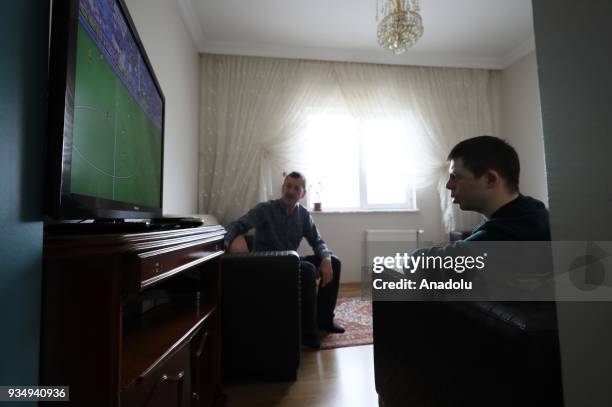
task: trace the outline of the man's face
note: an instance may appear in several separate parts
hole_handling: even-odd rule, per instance
[[[283,184],[282,189],[282,200],[285,205],[289,208],[291,208],[298,204],[299,200],[305,196],[305,187],[304,180],[299,178],[286,177]]]
[[[450,160],[449,173],[449,179],[445,187],[450,190],[453,203],[459,204],[461,210],[478,211],[482,211],[487,195],[486,196],[487,189],[486,176],[476,177],[470,170],[465,167],[461,158]]]

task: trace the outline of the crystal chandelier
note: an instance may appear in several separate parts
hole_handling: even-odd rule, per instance
[[[383,48],[391,51],[396,54],[401,54],[416,43],[423,33],[422,19],[419,13],[419,7],[418,0],[377,0],[377,20],[379,22],[377,36],[379,45]],[[378,19],[380,15],[383,19]]]

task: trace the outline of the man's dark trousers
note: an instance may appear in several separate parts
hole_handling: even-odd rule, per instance
[[[341,261],[335,256],[330,257],[332,261],[333,279],[324,287],[319,284],[317,293],[317,280],[320,276],[319,266],[322,260],[317,256],[311,255],[312,256],[301,257],[301,301],[302,323],[302,335],[316,335],[318,332],[318,328],[324,328],[332,326],[339,287],[341,267]]]

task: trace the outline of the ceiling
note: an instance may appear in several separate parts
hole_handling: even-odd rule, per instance
[[[395,55],[380,48],[376,40],[376,0],[176,0],[192,37],[200,52],[213,53],[396,64],[502,69],[534,49],[533,25],[531,0],[419,0],[425,30],[422,37],[415,46],[402,55]]]

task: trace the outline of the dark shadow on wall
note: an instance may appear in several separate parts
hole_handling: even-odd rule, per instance
[[[612,3],[608,0],[592,0],[581,2],[566,0],[533,0],[534,21],[547,171],[552,234],[553,240],[594,242],[611,240],[612,220],[612,163],[610,156],[612,149],[612,118],[610,114],[612,103],[612,27],[609,22],[612,17]],[[612,298],[601,302],[558,302],[558,312],[565,406],[595,407],[612,405],[612,391],[609,385],[612,381]]]
[[[46,131],[47,107],[46,103],[47,89],[47,65],[48,11],[42,6],[42,10],[38,10],[27,13],[27,22],[19,27],[21,40],[20,48],[25,51],[20,62],[21,66],[16,83],[21,97],[20,105],[16,107],[16,112],[19,116],[19,127],[21,135],[19,148],[21,152],[20,163],[21,170],[20,183],[20,218],[22,222],[38,222],[42,221],[44,150],[46,139]],[[34,29],[33,25],[39,26]]]
[[[48,30],[48,3],[35,0],[22,0],[3,4],[0,21],[0,171],[2,178],[0,185],[0,309],[3,333],[0,337],[0,347],[3,351],[0,366],[0,385],[34,385],[38,383],[41,278],[42,270],[42,185],[43,145],[45,137]]]

